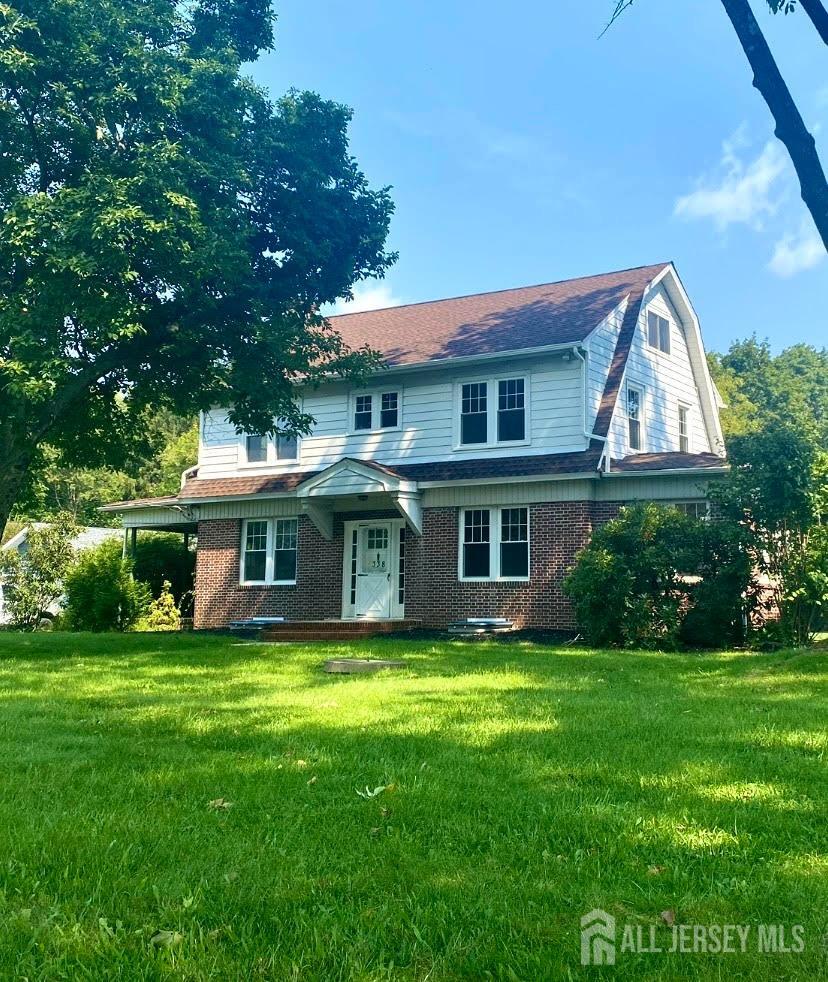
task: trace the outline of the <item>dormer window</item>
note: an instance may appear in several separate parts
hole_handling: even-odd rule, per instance
[[[661,351],[666,354],[670,354],[671,347],[670,340],[670,322],[671,321],[649,310],[647,319],[648,341],[649,346]]]
[[[399,390],[387,390],[370,393],[357,393],[352,396],[351,403],[351,415],[352,433],[361,432],[398,429],[400,422],[401,399]]]
[[[527,442],[529,381],[526,376],[465,382],[457,388],[459,425],[456,440],[457,449],[523,444]]]

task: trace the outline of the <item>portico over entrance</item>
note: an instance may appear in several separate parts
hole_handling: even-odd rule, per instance
[[[334,512],[356,513],[366,510],[366,519],[345,521],[344,525],[342,617],[349,619],[398,619],[404,616],[405,544],[406,527],[417,536],[422,535],[422,509],[421,496],[416,483],[380,465],[345,458],[304,482],[296,491],[300,509],[324,537],[330,540],[333,536]],[[395,511],[399,517],[389,517]]]
[[[296,494],[300,509],[328,541],[333,537],[333,513],[364,509],[376,510],[389,508],[397,512],[416,535],[422,535],[422,501],[417,482],[406,479],[391,469],[375,464],[342,457],[341,460],[303,482],[297,489]]]

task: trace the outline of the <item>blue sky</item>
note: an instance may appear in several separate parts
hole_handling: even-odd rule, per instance
[[[277,47],[254,67],[254,76],[277,96],[291,86],[310,89],[353,107],[352,150],[374,185],[392,184],[396,210],[389,243],[401,257],[382,283],[365,284],[358,292],[358,307],[383,306],[543,282],[674,259],[700,316],[708,348],[722,350],[733,339],[756,333],[778,349],[799,340],[828,345],[828,266],[782,146],[773,137],[769,112],[752,86],[748,65],[719,3],[694,0],[638,0],[601,40],[597,39],[613,0],[531,0],[510,4],[466,0],[408,3],[371,0],[277,0]],[[763,0],[754,0],[754,9],[828,167],[828,57],[804,14],[772,17]]]

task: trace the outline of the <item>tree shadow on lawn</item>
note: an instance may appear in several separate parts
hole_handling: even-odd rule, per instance
[[[192,914],[204,935],[234,923],[238,930],[210,943],[234,949],[244,931],[289,960],[293,949],[311,951],[313,927],[340,944],[308,955],[316,972],[337,974],[354,951],[368,961],[383,949],[397,966],[441,963],[445,974],[493,975],[511,947],[523,960],[523,976],[538,977],[538,959],[577,965],[577,918],[595,905],[643,924],[657,924],[660,910],[675,909],[683,922],[803,922],[813,938],[828,897],[828,826],[824,793],[824,697],[783,661],[768,690],[761,681],[705,669],[677,656],[670,677],[653,671],[653,655],[571,653],[551,663],[546,652],[523,657],[499,649],[495,660],[474,651],[417,651],[411,671],[387,676],[324,676],[318,649],[284,654],[297,661],[286,675],[281,656],[253,654],[257,672],[274,665],[267,679],[247,679],[241,662],[221,681],[221,652],[160,658],[138,655],[100,667],[104,694],[70,688],[3,696],[5,817],[17,867],[0,872],[9,895],[39,879],[54,901],[87,910],[92,884],[105,885],[94,916],[121,916],[130,928],[158,922],[159,895],[181,918],[181,895],[204,883],[204,904]],[[229,810],[207,808],[220,797],[233,803]],[[115,848],[117,872],[104,865]]]

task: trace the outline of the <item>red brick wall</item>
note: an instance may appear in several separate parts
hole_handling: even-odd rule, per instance
[[[562,582],[578,551],[587,543],[593,526],[616,516],[620,504],[581,501],[530,504],[530,581],[526,583],[467,583],[458,581],[458,507],[425,509],[423,537],[406,534],[406,617],[418,619],[424,626],[443,627],[451,620],[472,616],[504,616],[513,619],[520,627],[570,631],[575,625],[571,604],[562,591]],[[223,627],[231,620],[255,616],[283,616],[300,619],[340,618],[341,612],[344,520],[395,517],[396,513],[345,513],[336,517],[333,541],[326,541],[305,516],[299,518],[297,584],[293,586],[240,586],[239,581],[239,555],[241,527],[240,520],[212,520],[199,522],[196,576],[195,628]]]
[[[488,617],[502,616],[510,618],[520,627],[553,630],[571,630],[576,626],[571,605],[562,588],[562,583],[578,552],[588,542],[594,522],[593,502],[580,501],[530,504],[530,582],[462,582],[458,580],[459,508],[426,509],[424,513],[424,534],[420,540],[409,536],[406,616],[415,618],[430,626],[445,626],[449,621],[473,616]],[[611,517],[612,510],[601,505],[599,522]]]

